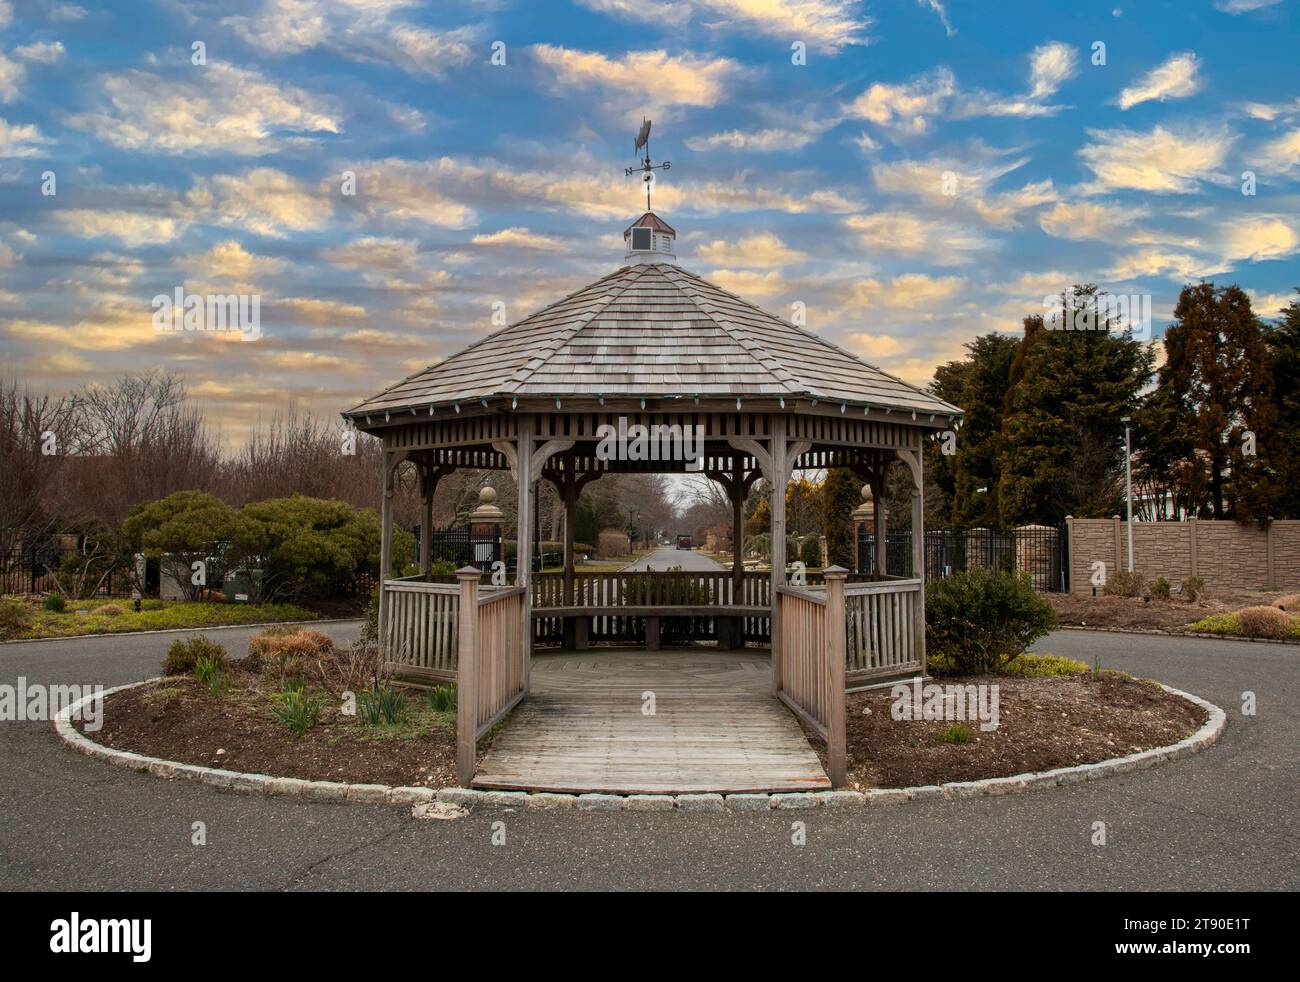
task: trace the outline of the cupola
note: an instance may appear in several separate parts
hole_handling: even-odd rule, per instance
[[[625,261],[630,264],[641,263],[667,263],[676,264],[675,247],[676,231],[651,211],[647,211],[625,230],[624,237],[626,246]]]

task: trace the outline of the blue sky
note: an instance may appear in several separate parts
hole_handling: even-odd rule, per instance
[[[803,302],[810,328],[918,385],[978,333],[1019,330],[1021,318],[1072,282],[1094,282],[1116,293],[1151,293],[1158,333],[1185,281],[1239,282],[1271,317],[1300,283],[1300,83],[1292,2],[982,3],[928,0],[490,0],[416,4],[397,0],[279,0],[113,3],[0,0],[0,373],[57,391],[155,365],[180,372],[231,437],[290,401],[330,414],[489,332],[494,302],[514,321],[621,264],[621,230],[644,204],[638,180],[623,176],[642,115],[653,117],[652,152],[674,164],[657,186],[654,207],[678,229],[680,264],[783,316]],[[151,298],[185,290],[260,295],[262,337],[155,332]],[[357,174],[355,196],[341,193],[345,171]],[[1255,174],[1255,195],[1242,194],[1245,171]],[[193,64],[193,43],[203,43],[206,64]]]

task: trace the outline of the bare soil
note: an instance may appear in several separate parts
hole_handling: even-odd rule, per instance
[[[1091,763],[1175,743],[1197,731],[1207,714],[1192,703],[1168,693],[1149,680],[1139,680],[1114,672],[1032,678],[993,676],[970,676],[936,679],[934,684],[997,684],[999,688],[999,726],[983,733],[978,720],[965,722],[970,732],[969,743],[946,742],[941,736],[954,722],[895,720],[891,717],[892,691],[887,688],[849,695],[846,711],[849,786],[859,789],[916,786],[999,777]],[[813,741],[825,763],[825,744]]]
[[[1168,600],[1151,599],[1148,604],[1140,597],[1097,596],[1073,594],[1041,594],[1052,605],[1060,625],[1185,632],[1196,622],[1209,615],[1234,611],[1253,605],[1271,605],[1284,592],[1216,590],[1192,603],[1176,598]]]

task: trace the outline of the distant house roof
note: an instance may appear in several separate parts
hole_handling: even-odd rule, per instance
[[[815,334],[787,322],[673,264],[656,262],[627,266],[389,387],[344,414],[350,417],[505,397],[693,397],[799,397],[947,416],[961,414],[958,408],[865,362]],[[637,222],[658,218],[649,212]]]
[[[675,236],[677,234],[673,228],[652,212],[648,211],[630,225],[625,231],[625,236],[630,232],[632,228],[641,227],[650,227],[657,231],[669,234]]]

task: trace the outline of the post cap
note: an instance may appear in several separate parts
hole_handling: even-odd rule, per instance
[[[831,567],[827,567],[823,572],[824,577],[846,577],[849,571],[846,569],[838,565],[832,565]]]
[[[481,571],[470,564],[455,571],[457,576],[462,579],[471,578],[477,578],[481,576]]]

